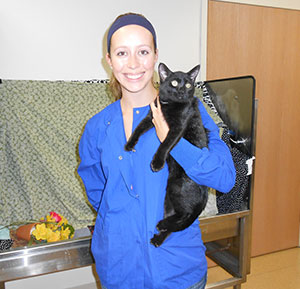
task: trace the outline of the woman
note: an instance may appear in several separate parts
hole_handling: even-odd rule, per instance
[[[149,243],[156,231],[156,223],[163,218],[163,207],[168,175],[167,164],[160,172],[152,172],[150,165],[153,156],[159,145],[165,138],[169,129],[163,117],[159,105],[157,108],[153,103],[158,94],[152,82],[155,64],[158,58],[155,30],[149,21],[141,15],[133,14],[126,14],[117,18],[110,28],[108,34],[106,59],[112,69],[112,78],[110,82],[117,100],[88,121],[79,146],[81,162],[78,171],[84,183],[89,201],[97,212],[97,217],[92,242],[92,251],[102,286],[109,289],[141,289],[145,288],[168,289],[204,288],[206,282],[207,264],[198,220],[185,230],[171,234],[158,249]],[[182,138],[170,153],[185,170],[188,175],[200,184],[225,192],[231,190],[235,180],[235,170],[228,147],[220,140],[217,127],[207,113],[203,105],[198,102],[204,125],[209,131],[209,149],[199,149]],[[124,145],[137,125],[148,113],[152,108],[154,128],[142,135],[134,151],[128,152],[124,151]]]

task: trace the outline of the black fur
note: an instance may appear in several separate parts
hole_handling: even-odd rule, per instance
[[[199,148],[207,147],[207,134],[202,122],[200,113],[198,107],[198,100],[194,96],[194,83],[200,68],[199,64],[187,73],[181,72],[172,72],[161,62],[158,68],[160,79],[159,100],[164,117],[169,127],[169,132],[165,140],[161,143],[152,160],[151,167],[153,171],[158,171],[163,168],[165,161],[167,161],[169,170],[169,175],[165,200],[164,205],[164,219],[157,224],[158,233],[153,236],[151,243],[156,246],[160,246],[170,233],[182,230],[191,225],[204,209],[207,201],[207,187],[199,185],[189,178],[181,166],[168,154],[182,137]],[[125,150],[129,151],[133,149],[141,135],[148,130],[153,127],[152,118],[152,111],[150,110],[149,114],[142,120],[133,133],[125,146]]]

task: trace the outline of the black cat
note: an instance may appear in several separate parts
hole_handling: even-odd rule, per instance
[[[199,185],[189,178],[181,166],[168,154],[182,137],[194,145],[200,148],[207,147],[208,140],[206,131],[203,126],[200,113],[198,107],[198,100],[194,95],[194,83],[200,68],[199,64],[187,73],[181,72],[173,72],[168,69],[166,65],[160,63],[158,69],[160,78],[159,99],[163,115],[169,127],[168,135],[160,145],[153,158],[151,165],[152,171],[158,171],[163,168],[165,161],[167,161],[169,170],[169,174],[166,195],[164,205],[164,219],[157,224],[157,228],[160,233],[154,235],[150,242],[156,247],[160,246],[170,233],[182,230],[190,226],[203,210],[206,205],[208,196],[207,187]],[[132,134],[125,146],[125,150],[129,151],[133,149],[141,135],[148,130],[153,127],[152,118],[152,111],[150,110],[149,114],[143,119]]]

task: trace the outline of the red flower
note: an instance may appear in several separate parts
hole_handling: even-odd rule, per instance
[[[61,218],[62,219],[60,215],[53,211],[51,212],[50,213],[50,217],[54,219],[57,223],[60,222]]]

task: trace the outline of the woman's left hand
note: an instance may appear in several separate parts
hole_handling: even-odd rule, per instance
[[[150,105],[152,112],[153,117],[152,121],[155,127],[156,131],[156,133],[160,141],[163,142],[165,139],[169,131],[169,127],[163,115],[160,104],[159,99],[159,95],[157,98],[157,105],[156,107],[154,102],[150,103]]]

